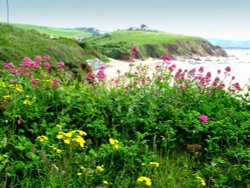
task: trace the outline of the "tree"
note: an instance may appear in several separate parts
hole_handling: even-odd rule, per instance
[[[7,12],[7,23],[9,23],[9,2],[10,1],[6,0],[6,4]]]
[[[141,30],[146,30],[148,26],[144,24],[141,24],[140,27]]]

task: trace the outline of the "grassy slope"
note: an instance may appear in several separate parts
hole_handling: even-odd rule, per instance
[[[183,35],[178,35],[164,32],[144,31],[129,31],[124,30],[120,31],[115,31],[111,33],[101,36],[91,38],[90,41],[94,42],[98,42],[101,45],[105,44],[110,43],[110,39],[112,38],[112,42],[116,42],[125,41],[129,43],[134,43],[140,46],[142,45],[149,44],[164,44],[168,43],[173,44],[178,40],[198,40],[202,39],[200,37],[196,37]]]
[[[48,35],[43,35],[38,32],[33,30],[31,31],[21,29],[14,26],[0,23],[0,65],[6,62],[10,62],[19,63],[26,56],[33,58],[37,55],[43,56],[47,54],[51,55],[51,62],[64,61],[66,65],[72,68],[78,69],[80,64],[84,64],[86,59],[98,57],[101,58],[104,57],[98,53],[95,49],[88,45],[80,47],[77,42],[66,38],[61,38],[53,40],[48,37]]]
[[[124,55],[130,55],[130,45],[136,45],[139,49],[139,57],[143,58],[148,57],[160,57],[162,54],[167,53],[171,55],[176,54],[180,55],[185,54],[191,54],[191,47],[195,47],[195,48],[200,50],[200,43],[203,39],[199,37],[188,36],[184,35],[179,35],[162,32],[148,31],[129,31],[124,30],[120,31],[117,31],[105,34],[100,36],[88,38],[87,41],[95,45],[100,51],[106,55],[114,58],[118,58]],[[176,52],[167,49],[167,45],[176,45],[180,47]],[[184,44],[178,44],[182,42]]]
[[[66,29],[62,28],[48,27],[35,25],[23,24],[12,24],[15,26],[25,30],[31,30],[33,29],[39,31],[41,33],[54,36],[69,37],[69,38],[74,36],[81,37],[91,37],[93,34],[90,32],[86,32],[74,29]]]

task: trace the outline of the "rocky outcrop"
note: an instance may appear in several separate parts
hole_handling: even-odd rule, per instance
[[[175,55],[178,56],[192,57],[199,56],[210,56],[223,57],[227,57],[227,55],[226,51],[222,48],[218,46],[213,46],[212,44],[205,40],[180,40],[175,43],[177,44],[168,44],[164,45],[164,46],[169,54]]]

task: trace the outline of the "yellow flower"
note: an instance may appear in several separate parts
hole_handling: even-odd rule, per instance
[[[58,139],[62,139],[64,136],[60,134],[59,134],[55,137]]]
[[[120,143],[118,142],[120,141],[110,138],[109,141],[110,144],[113,145]]]
[[[31,105],[32,104],[31,101],[27,100],[24,100],[23,103],[25,105]]]
[[[152,182],[150,178],[143,176],[139,177],[137,180],[137,182],[142,183],[143,183],[148,186],[151,186],[152,184]]]
[[[44,141],[48,140],[48,137],[47,137],[43,135],[42,136],[38,136],[37,138],[40,142],[44,142]]]
[[[115,149],[119,149],[120,145],[119,147],[119,141],[111,138],[110,137],[109,142]]]
[[[102,166],[97,166],[97,170],[100,172],[102,172],[106,169],[104,169],[104,165],[100,165]]]
[[[9,86],[10,88],[14,88],[16,86],[14,84],[10,84]]]
[[[26,98],[32,98],[28,95],[25,95]]]
[[[66,144],[70,144],[70,140],[71,139],[67,138],[65,139],[64,140],[65,145]]]
[[[79,173],[76,174],[79,176],[81,176],[83,174],[79,172]]]
[[[151,162],[148,164],[155,166],[155,167],[159,167],[159,163],[157,162]]]
[[[106,185],[108,185],[108,181],[107,180],[103,180],[103,182],[102,183]]]
[[[196,176],[196,177],[200,182],[202,186],[206,186],[206,183],[204,179],[199,176]]]
[[[77,134],[76,138],[75,138],[72,140],[78,143],[80,143],[78,144],[82,147],[84,147],[85,140],[80,136],[78,135]]]
[[[82,136],[87,136],[87,133],[81,130],[76,130],[76,132],[77,132]]]
[[[79,169],[84,170],[84,167],[82,166],[79,167],[81,168]]]
[[[3,82],[1,82],[1,86],[4,87],[6,87],[6,84]]]
[[[57,149],[56,147],[52,146],[50,146],[52,149],[53,150],[60,154],[62,151],[61,149]]]
[[[71,138],[73,134],[74,133],[70,132],[68,133],[63,133],[63,135],[69,138]]]
[[[87,134],[87,133],[81,130],[73,130],[68,133],[75,134],[77,131],[80,135],[81,136],[86,136]]]
[[[21,93],[23,92],[23,89],[20,87],[18,86],[14,89],[17,89],[15,90]]]
[[[10,95],[6,95],[2,97],[4,98],[2,99],[7,100],[11,98]]]

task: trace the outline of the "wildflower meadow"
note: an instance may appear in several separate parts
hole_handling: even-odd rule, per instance
[[[82,75],[82,79],[75,80],[67,76],[64,62],[51,62],[49,55],[44,57],[38,56],[33,59],[26,57],[18,62],[7,62],[0,69],[0,181],[1,187],[102,187],[129,188],[133,187],[178,188],[214,187],[224,188],[245,188],[250,182],[249,148],[250,142],[250,87],[247,79],[245,85],[241,85],[229,76],[231,70],[229,66],[222,70],[218,70],[217,75],[212,75],[201,66],[196,69],[188,70],[183,70],[171,63],[171,58],[167,55],[162,55],[162,63],[156,66],[153,75],[149,75],[147,66],[138,66],[136,72],[131,71],[122,76],[117,69],[117,78],[106,81],[105,68],[101,67],[99,71]],[[132,47],[133,56],[136,56],[137,47]]]

